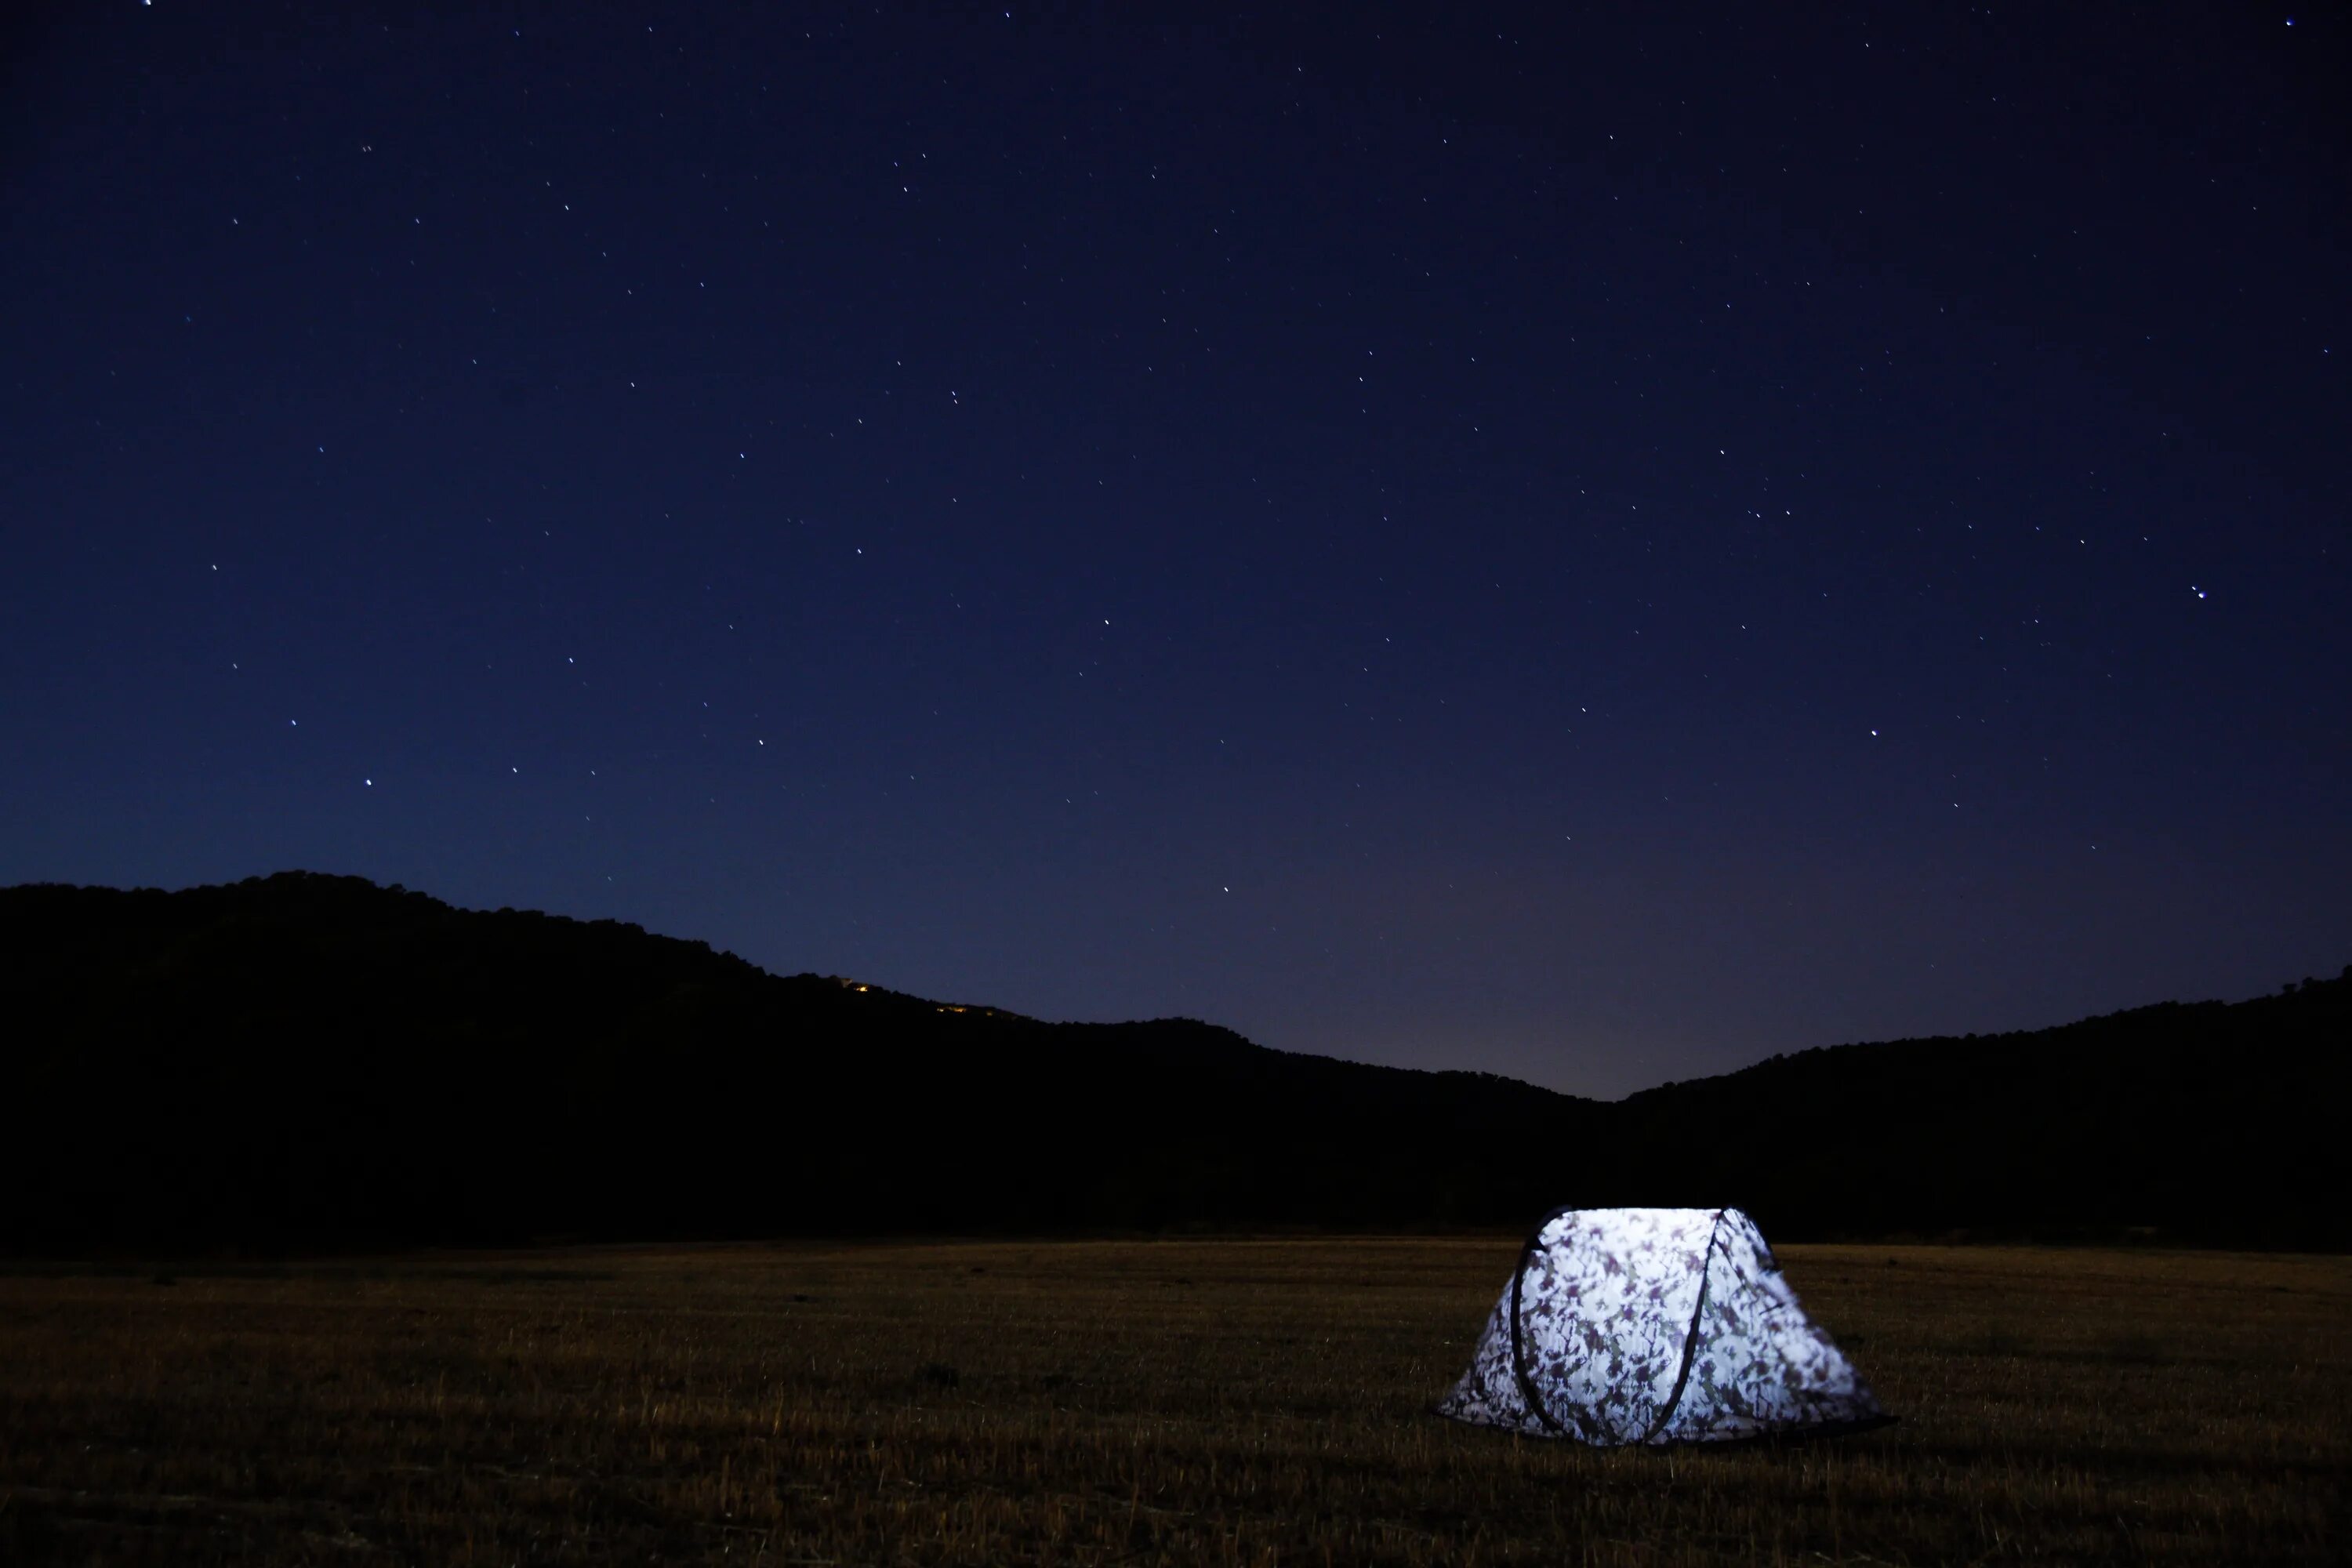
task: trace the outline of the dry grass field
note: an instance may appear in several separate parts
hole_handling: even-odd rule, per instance
[[[1511,1239],[1293,1239],[623,1250],[181,1272],[36,1269],[0,1273],[0,1563],[1652,1563],[2344,1561],[2352,1447],[2352,1258],[1876,1247],[1786,1248],[1790,1277],[1904,1422],[1887,1431],[1804,1447],[1603,1453],[1458,1427],[1424,1414],[1460,1371],[1517,1250]]]

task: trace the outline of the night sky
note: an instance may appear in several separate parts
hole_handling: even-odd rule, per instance
[[[183,887],[299,867],[700,938],[754,961],[1062,1019],[1197,1016],[1282,1048],[1505,1073],[1606,1096],[1817,1044],[2027,1026],[2170,997],[2243,996],[2352,960],[2350,388],[2352,31],[2344,7],[1829,5],[1373,10],[1129,21],[1127,8],[107,4],[7,25],[0,140],[0,879]]]

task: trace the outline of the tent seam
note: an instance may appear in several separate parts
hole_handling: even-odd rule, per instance
[[[1695,1359],[1707,1300],[1708,1279],[1726,1210],[1715,1210],[1708,1243],[1702,1256],[1699,1289],[1676,1381],[1657,1418],[1638,1441],[1645,1446],[1651,1443],[1668,1426],[1684,1396]]]
[[[1563,1206],[1546,1215],[1532,1230],[1523,1248],[1512,1280],[1510,1326],[1513,1369],[1524,1403],[1543,1426],[1559,1435],[1567,1436],[1567,1430],[1547,1407],[1528,1372],[1521,1327],[1521,1310],[1525,1272],[1547,1228],[1558,1220],[1580,1211],[1572,1206]],[[1585,1424],[1579,1418],[1580,1431]]]

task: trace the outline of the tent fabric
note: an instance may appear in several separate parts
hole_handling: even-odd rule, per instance
[[[1832,1339],[1807,1318],[1755,1224],[1738,1209],[1622,1208],[1561,1211],[1547,1218],[1528,1242],[1463,1378],[1436,1413],[1458,1421],[1602,1446],[1709,1442],[1855,1429],[1891,1421]]]

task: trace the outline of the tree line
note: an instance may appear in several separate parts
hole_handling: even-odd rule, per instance
[[[814,1235],[1147,1231],[1182,1228],[1515,1228],[1561,1204],[1738,1204],[1776,1237],[2147,1235],[2196,1244],[2343,1247],[2352,1237],[2326,1191],[2324,1133],[2341,1098],[2350,971],[2244,1004],[2164,1005],[2027,1034],[1828,1047],[1603,1104],[1480,1073],[1408,1071],[1274,1051],[1194,1020],[1066,1026],[813,975],[775,976],[704,944],[521,910],[470,911],[353,878],[288,874],[176,892],[39,885],[0,889],[0,1016],[14,1044],[9,1137],[0,1141],[0,1248],[20,1254],[304,1250]]]

